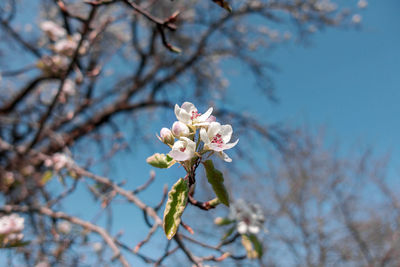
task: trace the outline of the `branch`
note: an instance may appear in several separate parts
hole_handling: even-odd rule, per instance
[[[54,77],[47,77],[41,76],[34,79],[24,88],[7,103],[0,108],[0,114],[8,113],[12,111],[31,91],[35,89],[35,88],[40,82],[51,79],[54,79]]]
[[[123,196],[128,200],[133,203],[146,213],[153,218],[155,222],[158,226],[162,225],[162,221],[159,217],[154,209],[150,207],[145,204],[132,192],[124,189],[114,183],[109,179],[108,178],[99,176],[87,171],[84,169],[77,166],[75,166],[72,168],[78,175],[82,176],[87,177],[99,183],[106,185],[110,187],[119,194]]]
[[[34,206],[24,206],[10,205],[6,205],[2,207],[1,206],[0,211],[6,213],[19,212],[26,213],[33,212],[42,214],[55,219],[62,219],[70,222],[74,224],[79,225],[86,229],[99,234],[104,240],[112,250],[114,254],[113,258],[118,258],[121,263],[124,267],[129,267],[130,265],[126,259],[122,255],[117,245],[113,239],[108,233],[108,232],[101,227],[80,219],[76,217],[74,217],[62,212],[56,212],[46,207]]]
[[[24,40],[22,38],[12,27],[11,28],[7,21],[1,20],[0,21],[0,25],[2,25],[5,30],[19,43],[25,48],[38,58],[41,58],[42,55],[41,54],[36,48]]]

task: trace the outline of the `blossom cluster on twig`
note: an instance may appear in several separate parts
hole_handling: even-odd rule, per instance
[[[22,232],[24,228],[24,218],[19,216],[18,214],[10,214],[12,215],[8,215],[0,217],[0,248],[4,247],[8,247],[15,246],[22,240],[24,236]]]

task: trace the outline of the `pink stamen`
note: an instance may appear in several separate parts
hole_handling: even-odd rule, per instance
[[[192,111],[192,113],[191,120],[192,120],[200,116],[202,114],[197,111]]]
[[[220,148],[224,143],[220,134],[216,134],[211,141],[211,143],[214,143],[217,144]]]
[[[179,151],[184,152],[186,149],[186,147],[183,147],[179,149],[181,150]]]

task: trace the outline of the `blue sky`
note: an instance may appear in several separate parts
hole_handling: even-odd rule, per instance
[[[400,2],[395,0],[386,1],[370,1],[367,9],[361,12],[363,18],[361,27],[356,30],[330,29],[315,34],[309,46],[293,43],[281,46],[271,54],[271,61],[278,66],[279,72],[271,74],[276,86],[276,95],[280,100],[278,104],[262,105],[258,103],[241,102],[241,95],[232,96],[236,104],[247,110],[252,110],[261,117],[259,105],[263,107],[265,116],[271,121],[283,121],[289,124],[306,124],[314,127],[323,126],[327,127],[329,135],[337,136],[340,142],[350,146],[359,143],[372,146],[381,151],[391,151],[398,156],[400,152],[399,148],[400,125],[399,121],[400,107],[399,103],[400,97],[400,18],[398,14],[400,7]],[[249,82],[242,78],[237,82],[230,83],[241,86],[249,86]]]

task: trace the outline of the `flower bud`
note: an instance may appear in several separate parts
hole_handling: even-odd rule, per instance
[[[177,121],[173,124],[172,128],[172,132],[174,136],[179,137],[184,136],[188,136],[190,132],[188,126],[183,123],[179,121]]]
[[[207,122],[215,122],[216,121],[216,117],[212,115],[209,115],[211,116],[207,118],[206,121]]]
[[[170,129],[166,128],[162,128],[160,132],[160,138],[163,143],[173,145],[175,140],[174,136],[171,131]]]
[[[92,247],[95,252],[97,253],[102,252],[100,251],[104,248],[103,247],[102,243],[98,242],[94,242],[96,243],[93,243]]]
[[[215,217],[214,223],[219,226],[228,225],[234,222],[235,221],[233,221],[228,218],[217,217],[216,219]]]
[[[58,231],[61,233],[66,235],[70,233],[72,227],[70,223],[66,221],[62,221],[64,222],[60,222],[57,226]]]
[[[172,158],[168,155],[156,153],[155,154],[151,156],[146,159],[146,162],[154,167],[161,168],[168,168],[172,166],[175,163]]]

